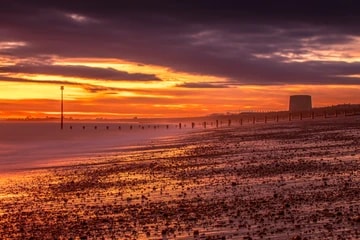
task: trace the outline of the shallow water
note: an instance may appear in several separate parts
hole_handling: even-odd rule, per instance
[[[140,145],[152,140],[182,134],[190,129],[185,128],[179,129],[173,124],[160,124],[119,123],[77,122],[65,124],[63,130],[61,130],[59,124],[54,122],[0,122],[0,172],[5,172],[16,170],[46,166],[53,166],[86,161],[91,157],[97,154],[102,154],[108,152],[118,151],[124,148],[129,148]]]

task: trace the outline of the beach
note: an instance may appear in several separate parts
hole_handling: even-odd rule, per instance
[[[106,146],[93,145],[74,154],[79,158],[85,151],[90,153],[80,160],[58,164],[46,164],[45,160],[38,164],[32,164],[21,170],[2,172],[0,176],[0,239],[290,239],[360,239],[360,116],[345,117],[275,123],[224,126],[220,128],[194,129],[177,129],[175,134],[156,135],[147,141],[126,145],[118,145],[113,137]],[[105,134],[98,140],[103,143],[110,136]],[[94,151],[98,146],[103,151]],[[26,156],[20,152],[19,157]],[[52,153],[42,155],[49,157]]]

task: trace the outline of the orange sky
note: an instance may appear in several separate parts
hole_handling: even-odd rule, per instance
[[[66,117],[79,118],[187,117],[231,112],[288,110],[289,95],[311,94],[314,107],[353,103],[360,104],[360,32],[358,21],[352,21],[324,13],[320,16],[291,14],[284,15],[272,14],[258,15],[258,6],[249,5],[248,11],[242,3],[241,7],[218,3],[216,8],[193,5],[189,11],[188,6],[178,3],[180,9],[161,5],[149,6],[143,9],[136,5],[114,11],[100,6],[86,6],[82,4],[32,3],[17,4],[8,2],[8,9],[0,13],[0,119],[17,118],[60,117],[60,86],[64,86],[64,109]]]
[[[36,74],[5,74],[9,77],[33,80],[33,82],[0,82],[0,118],[51,117],[58,117],[60,109],[60,86],[64,84],[64,109],[66,117],[81,118],[94,118],[98,117],[111,118],[156,117],[177,117],[200,116],[216,113],[251,111],[263,111],[284,110],[288,109],[288,99],[291,94],[309,94],[313,96],[313,103],[314,107],[346,103],[353,103],[360,91],[360,87],[356,85],[276,85],[272,86],[250,85],[234,86],[230,85],[226,88],[184,88],[177,86],[183,83],[201,83],[201,79],[205,78],[214,82],[226,82],[226,79],[213,76],[204,76],[181,72],[176,72],[171,69],[159,66],[144,65],[113,59],[67,59],[55,58],[54,64],[65,65],[81,65],[93,67],[112,68],[137,73],[153,73],[165,80],[141,82],[125,81],[118,82],[52,75]],[[86,89],[87,85],[102,87],[111,89],[98,92],[91,92]],[[51,84],[51,79],[57,81]]]

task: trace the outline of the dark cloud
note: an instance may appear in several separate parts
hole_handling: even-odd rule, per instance
[[[218,84],[202,82],[200,83],[193,83],[189,82],[189,83],[178,84],[177,87],[188,88],[227,88],[230,87],[226,84]]]
[[[0,82],[8,82],[27,83],[48,84],[71,86],[76,86],[84,89],[89,92],[94,93],[98,92],[119,91],[124,90],[124,89],[109,87],[101,86],[90,84],[86,84],[68,81],[54,80],[40,80],[42,81],[23,78],[17,78],[2,76],[0,76]]]
[[[150,90],[142,89],[131,89],[127,88],[111,87],[93,84],[82,83],[70,81],[58,80],[54,79],[50,80],[36,80],[24,78],[17,78],[13,77],[3,76],[0,75],[0,82],[25,83],[49,84],[51,84],[61,86],[61,85],[68,86],[73,86],[85,89],[87,91],[93,93],[103,92],[107,94],[115,94],[121,91],[133,92],[142,94],[147,93],[151,93],[151,91]]]
[[[227,78],[231,84],[330,84],[359,84],[358,79],[338,75],[359,74],[359,63],[314,61],[310,59],[304,62],[289,62],[285,55],[299,56],[306,55],[315,50],[331,50],[336,45],[344,45],[354,43],[354,37],[360,37],[360,16],[357,12],[357,1],[349,1],[201,1],[87,1],[85,5],[82,1],[20,1],[8,0],[0,12],[0,34],[6,36],[6,41],[26,41],[26,46],[10,49],[0,50],[0,54],[15,56],[26,59],[33,56],[57,55],[67,57],[102,57],[123,59],[143,64],[152,64],[165,66],[173,69],[201,75],[212,75]],[[93,77],[101,76],[105,79],[114,79],[127,73],[116,72],[112,69],[89,69],[76,66],[71,68],[39,67],[37,71],[61,72],[65,74],[78,74]],[[134,79],[147,80],[155,75],[132,76]]]
[[[21,64],[17,65],[0,67],[0,72],[7,73],[18,73],[37,74],[58,75],[65,76],[86,78],[90,79],[105,80],[109,80],[124,81],[128,80],[139,81],[148,81],[161,80],[154,75],[150,74],[129,73],[111,68],[103,68],[82,66],[72,65],[52,65],[30,64]]]
[[[23,78],[10,77],[6,76],[1,76],[0,74],[0,82],[6,82],[29,83],[39,83],[48,84],[63,85],[71,85],[80,86],[83,85],[75,82],[56,80],[35,80]]]
[[[260,19],[264,18],[287,19],[323,19],[328,21],[342,17],[350,18],[358,15],[357,9],[358,3],[356,0],[349,0],[345,1],[335,0],[319,0],[315,1],[305,0],[295,0],[291,1],[283,0],[272,1],[256,0],[249,1],[227,0],[220,1],[216,0],[184,0],[180,1],[174,0],[156,0],[152,1],[134,0],[111,1],[107,0],[101,1],[88,0],[85,5],[83,1],[57,1],[35,0],[31,1],[23,0],[5,0],[4,10],[17,11],[22,14],[32,11],[29,9],[56,9],[79,12],[100,17],[117,17],[119,13],[127,15],[147,15],[150,13],[156,15],[175,15],[179,18],[181,17],[192,20],[199,19],[205,21],[221,19],[226,19],[253,18]]]

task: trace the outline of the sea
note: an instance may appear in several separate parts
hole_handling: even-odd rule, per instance
[[[102,156],[116,152],[120,152],[125,149],[143,145],[164,138],[168,138],[183,134],[191,129],[171,123],[163,123],[159,124],[149,123],[150,124],[131,122],[77,122],[65,123],[62,130],[60,123],[56,122],[8,121],[0,121],[0,173],[6,173],[44,167],[61,166],[75,164],[83,162],[98,156]]]

